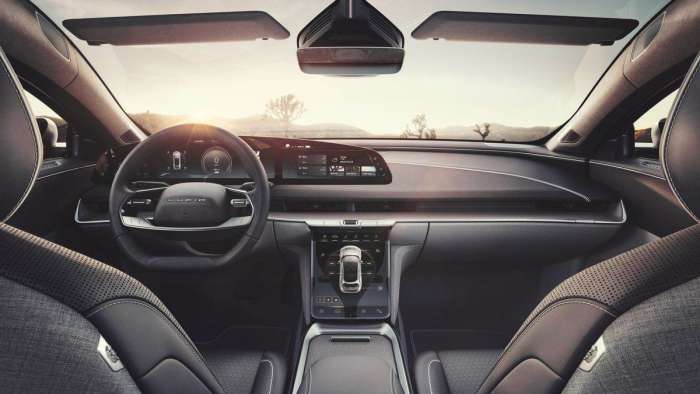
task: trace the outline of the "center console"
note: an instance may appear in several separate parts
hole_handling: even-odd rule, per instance
[[[410,390],[398,340],[392,328],[386,323],[367,325],[340,325],[315,323],[309,329],[304,339],[299,363],[294,383],[293,393],[302,394],[329,393],[333,392],[344,393],[409,394]]]
[[[391,277],[392,273],[390,239],[391,224],[375,221],[345,219],[319,222],[309,226],[311,233],[311,245],[309,277],[311,317],[314,322],[307,332],[303,343],[294,383],[294,393],[304,394],[336,392],[357,393],[385,393],[390,394],[409,393],[410,389],[400,346],[394,329],[387,323],[391,316]]]
[[[389,277],[390,273],[388,228],[362,225],[358,220],[344,220],[341,227],[319,227],[313,229],[311,272],[312,278],[311,284],[312,288],[312,317],[318,320],[383,320],[390,316],[390,306]]]

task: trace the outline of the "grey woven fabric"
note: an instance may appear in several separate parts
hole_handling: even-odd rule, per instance
[[[85,314],[98,305],[114,299],[127,298],[142,300],[152,305],[165,315],[189,342],[196,352],[196,348],[172,314],[150,290],[136,279],[106,264],[3,223],[0,223],[0,277],[5,277],[52,297],[81,313]]]
[[[170,313],[155,295],[137,280],[116,269],[91,258],[20,230],[0,222],[0,275],[18,282],[50,296],[81,313],[85,313],[92,308],[106,301],[119,298],[131,298],[143,300],[153,305],[177,324]]]
[[[614,321],[604,332],[603,337],[607,351],[603,354],[590,372],[577,369],[565,388],[564,393],[660,393],[664,392],[685,393],[697,393],[700,389],[700,278],[683,284],[649,299],[634,307]],[[700,260],[692,262],[700,266]]]
[[[114,373],[97,352],[97,346],[100,335],[94,326],[76,311],[39,292],[7,279],[0,277],[0,392],[24,392],[29,393],[60,392],[81,393],[86,392],[103,393],[118,392],[123,393],[138,392],[138,388],[125,369]]]
[[[437,352],[439,358],[449,386],[451,393],[476,393],[480,386],[495,364],[501,353],[502,349],[481,349],[477,350],[465,350],[443,351]]]
[[[565,280],[547,295],[531,313],[514,338],[542,311],[554,303],[571,298],[582,298],[596,301],[606,306],[615,314],[619,315],[638,303],[673,287],[700,276],[700,223],[668,236],[644,245],[593,266]]]

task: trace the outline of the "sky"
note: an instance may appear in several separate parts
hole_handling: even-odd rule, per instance
[[[289,93],[294,94],[305,103],[307,110],[296,123],[342,123],[379,133],[399,131],[418,113],[425,113],[432,128],[488,122],[524,127],[561,125],[574,113],[600,76],[634,33],[610,47],[590,46],[586,47],[455,42],[412,39],[409,33],[431,14],[439,10],[478,11],[635,18],[643,24],[665,4],[666,0],[531,0],[447,0],[425,1],[371,0],[404,34],[406,54],[402,70],[398,74],[361,78],[345,78],[302,74],[296,62],[296,36],[300,30],[331,1],[199,0],[34,0],[35,4],[58,23],[68,18],[202,12],[260,10],[268,12],[291,32],[287,40],[123,47],[89,46],[66,31],[97,70],[127,112],[152,112],[205,118],[209,116],[237,118],[263,114],[267,100]]]

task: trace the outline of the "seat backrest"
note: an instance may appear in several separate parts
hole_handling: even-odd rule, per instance
[[[564,281],[540,302],[504,350],[495,366],[480,387],[479,392],[519,393],[588,392],[696,392],[700,384],[697,366],[700,359],[700,223],[655,241],[593,266]],[[662,137],[661,158],[665,174],[671,188],[686,210],[697,220],[700,216],[700,76],[700,56],[697,57],[686,77],[666,123]]]
[[[224,392],[185,332],[157,297],[138,281],[111,267],[0,222],[0,387],[3,392],[162,392]],[[0,48],[0,184],[0,219],[9,218],[29,192],[36,178],[42,157],[41,142],[36,123],[24,97],[21,86],[4,53]]]

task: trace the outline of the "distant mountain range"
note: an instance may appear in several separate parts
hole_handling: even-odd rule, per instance
[[[296,138],[399,138],[403,130],[397,130],[396,132],[372,133],[357,127],[340,123],[292,124],[288,129],[283,122],[264,115],[255,115],[247,117],[234,119],[221,117],[209,118],[203,121],[232,131],[241,135],[258,136],[272,136]],[[514,127],[490,122],[490,132],[485,141],[498,141],[521,142],[536,140],[548,134],[553,129],[549,127]],[[194,122],[190,116],[168,115],[147,112],[143,113],[129,114],[140,125],[151,132],[160,130],[181,123]],[[475,125],[456,125],[436,129],[437,139],[477,140],[481,140],[481,136],[474,132]]]

